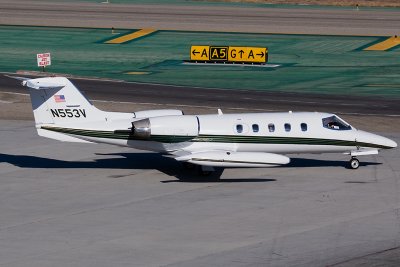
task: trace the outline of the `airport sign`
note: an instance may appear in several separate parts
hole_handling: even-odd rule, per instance
[[[240,62],[259,63],[266,63],[267,59],[268,50],[264,47],[229,47],[228,61],[231,62]]]
[[[266,63],[268,59],[268,49],[265,47],[253,47],[231,46],[191,46],[190,55],[190,60],[193,61],[211,62],[238,63]]]
[[[191,46],[190,57],[192,61],[208,61],[209,59],[210,46]]]
[[[38,67],[45,67],[51,65],[51,54],[49,53],[39,53],[41,54],[37,54],[37,63]]]
[[[228,51],[229,47],[225,46],[210,46],[210,59],[208,60],[215,61],[227,61],[228,59]]]

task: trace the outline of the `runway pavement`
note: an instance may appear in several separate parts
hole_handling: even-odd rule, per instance
[[[226,169],[219,179],[199,177],[195,172],[184,170],[175,160],[152,153],[104,145],[87,145],[59,142],[38,137],[31,121],[0,120],[0,266],[145,266],[361,266],[372,263],[378,266],[398,266],[400,257],[399,182],[399,149],[386,151],[377,156],[360,157],[363,166],[355,171],[344,168],[348,158],[344,155],[295,155],[290,166],[281,168],[245,169]],[[224,104],[233,112],[246,105],[262,108],[277,100],[283,101],[272,108],[280,109],[282,105],[291,105],[296,109],[311,108],[318,104],[320,108],[328,108],[337,101],[346,112],[369,112],[374,100],[358,100],[359,105],[350,105],[350,98],[331,98],[327,104],[323,95],[315,95],[314,103],[304,95],[286,94],[255,95],[253,102],[244,99],[248,92],[191,88],[83,80],[74,80],[92,98],[97,98],[96,106],[135,110],[139,107],[173,107],[165,103],[172,102],[185,110],[210,112],[210,105]],[[17,81],[1,77],[0,105],[1,117],[16,118],[18,114],[31,111],[25,89]],[[358,123],[363,122],[376,131],[386,124],[388,132],[382,134],[399,142],[398,117],[383,116],[384,112],[379,116],[358,115],[351,117]],[[391,106],[386,112],[397,112],[395,102],[388,101],[383,107]],[[108,97],[116,102],[107,102]]]
[[[0,266],[29,266],[33,267],[66,266],[252,266],[360,266],[364,255],[377,266],[398,266],[400,237],[399,196],[400,153],[398,149],[384,152],[376,156],[362,157],[362,166],[357,170],[346,169],[347,156],[341,155],[305,156],[295,155],[290,167],[274,168],[224,170],[220,179],[199,177],[193,172],[184,170],[176,161],[156,154],[106,145],[72,144],[59,142],[38,137],[31,121],[10,121],[0,120]],[[382,133],[399,142],[400,134]]]
[[[129,29],[150,28],[165,30],[174,30],[233,32],[319,34],[384,36],[399,35],[400,23],[400,9],[362,9],[358,11],[354,8],[277,8],[259,7],[200,4],[115,4],[90,3],[86,2],[7,0],[0,0],[0,24],[9,25],[65,26],[70,27],[125,28]]]

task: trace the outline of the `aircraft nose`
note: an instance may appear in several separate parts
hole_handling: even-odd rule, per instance
[[[394,141],[390,139],[386,138],[387,140],[387,146],[389,146],[391,148],[396,148],[397,147],[397,143]]]
[[[388,138],[378,135],[362,131],[359,131],[359,137],[357,140],[360,142],[375,144],[381,146],[381,148],[388,149],[396,148],[397,147],[397,143],[394,141]]]

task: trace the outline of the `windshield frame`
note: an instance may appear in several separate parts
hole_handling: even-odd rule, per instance
[[[322,123],[323,127],[328,129],[331,130],[343,131],[346,130],[352,130],[353,128],[351,125],[336,115],[332,115],[332,116],[322,118]]]

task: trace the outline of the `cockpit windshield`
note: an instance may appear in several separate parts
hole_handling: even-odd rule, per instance
[[[323,127],[334,130],[350,130],[352,129],[350,125],[338,117],[336,116],[333,116],[325,118],[322,119]]]

